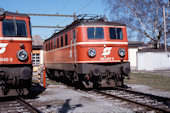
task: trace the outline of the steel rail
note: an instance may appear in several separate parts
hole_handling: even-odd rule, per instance
[[[122,100],[130,102],[141,106],[155,110],[166,113],[170,113],[170,110],[168,110],[157,107],[150,105],[142,103],[132,100],[118,96],[111,94],[106,93],[98,90],[93,90],[93,91],[98,93],[101,94],[112,97]]]
[[[159,101],[166,101],[166,104],[170,104],[170,98],[166,97],[159,96],[151,94],[139,92],[137,91],[127,89],[119,87],[115,87],[114,89],[125,91],[131,93],[133,93],[147,96],[153,98],[157,99]]]
[[[24,104],[25,106],[32,110],[32,112],[37,113],[43,113],[41,111],[33,106],[29,103],[25,101],[25,100],[20,97],[19,96],[17,100]]]

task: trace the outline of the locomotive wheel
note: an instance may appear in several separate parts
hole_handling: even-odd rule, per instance
[[[85,74],[79,74],[78,76],[78,80],[77,84],[78,82],[78,87],[83,90],[84,90],[87,89],[85,90],[93,88],[93,83],[88,79],[87,79]]]
[[[47,69],[46,74],[47,72],[47,77],[50,79],[55,80],[54,75],[54,71],[51,69]]]

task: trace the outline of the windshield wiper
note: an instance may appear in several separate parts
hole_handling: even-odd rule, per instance
[[[15,33],[16,37],[17,35],[17,26],[15,17],[14,15],[13,20]]]

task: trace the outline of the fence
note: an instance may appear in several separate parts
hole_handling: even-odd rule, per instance
[[[159,70],[170,70],[170,52],[137,52],[137,70],[144,70],[148,71]]]

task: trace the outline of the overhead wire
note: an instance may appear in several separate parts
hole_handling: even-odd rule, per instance
[[[65,9],[66,7],[67,6],[68,6],[70,2],[69,1],[71,0],[68,0],[64,3],[63,8],[62,8],[56,13],[59,13]]]
[[[93,2],[95,0],[91,0],[81,8],[75,12],[77,13],[81,11],[86,8],[89,4]]]
[[[93,1],[94,3],[94,0],[89,0],[89,2],[87,2],[87,4],[86,4],[82,7],[76,11],[75,12],[76,14],[81,11],[84,10],[88,5],[89,7],[89,3],[90,5]],[[64,23],[62,22],[68,21],[68,17],[67,19],[62,20],[59,24]],[[60,12],[63,11],[67,3],[68,3],[70,2],[65,2],[64,8],[60,10]],[[68,0],[68,1],[69,1],[70,0]],[[59,12],[58,11],[58,13],[59,13]]]

